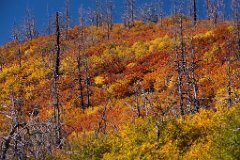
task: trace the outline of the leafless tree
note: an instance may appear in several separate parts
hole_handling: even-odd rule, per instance
[[[37,34],[35,20],[34,16],[33,15],[29,9],[26,10],[26,15],[24,25],[24,30],[25,36],[27,40],[32,40],[34,36],[35,37]]]
[[[54,66],[54,70],[53,89],[52,101],[54,112],[54,119],[55,131],[55,135],[56,143],[57,147],[62,148],[62,130],[60,116],[59,96],[59,94],[58,84],[60,73],[59,74],[60,63],[60,36],[59,19],[59,15],[57,11],[56,13],[56,57]]]
[[[183,79],[183,75],[181,67],[181,63],[179,59],[180,55],[179,56],[179,51],[178,51],[179,49],[176,43],[175,46],[176,44],[175,49],[176,58],[177,74],[177,79],[178,93],[180,101],[180,107],[181,115],[184,115],[184,108],[183,93],[183,81],[182,83]],[[175,39],[175,44],[176,42],[176,37]]]
[[[189,4],[190,2],[190,16],[191,16],[193,21],[193,25],[196,26],[197,22],[197,5],[196,0],[190,0]]]
[[[236,41],[237,50],[236,54],[239,61],[240,59],[240,21],[239,12],[240,6],[239,2],[240,4],[239,0],[232,0],[232,15],[234,22],[235,29]]]
[[[104,8],[103,3],[104,5],[103,0],[96,0],[95,3],[95,24],[97,28],[103,25],[104,18],[103,11],[103,6]]]
[[[191,74],[191,83],[193,91],[193,102],[194,108],[193,112],[195,113],[198,112],[199,108],[199,104],[198,91],[198,86],[195,73],[196,67],[195,67],[197,62],[196,61],[196,55],[194,43],[193,37],[191,37],[191,51],[192,49],[191,54],[192,52],[191,57],[191,68],[190,66]]]
[[[10,98],[12,106],[10,111],[0,112],[0,113],[8,118],[10,122],[10,128],[8,133],[1,143],[0,152],[0,160],[11,159],[20,159],[35,158],[39,159],[39,158],[43,159],[46,154],[51,152],[50,147],[52,143],[51,139],[52,139],[51,135],[52,131],[51,127],[51,123],[46,122],[35,122],[34,118],[37,114],[33,110],[28,117],[21,117],[22,114],[20,109],[22,106],[18,103],[18,99],[17,94],[13,91],[13,87],[11,85],[9,90],[10,94]]]
[[[136,16],[135,13],[136,12],[135,9],[135,0],[126,0],[125,3],[125,8],[123,17],[124,23],[127,27],[131,27],[134,26],[135,16]]]
[[[86,94],[87,98],[86,106],[89,108],[91,105],[90,97],[91,95],[90,84],[91,86],[91,80],[89,66],[89,60],[86,54],[84,56],[85,61],[84,61],[85,77]]]
[[[231,53],[230,55],[232,46],[230,42],[229,41],[227,48],[228,53],[226,58],[227,64],[227,78],[228,76],[227,81],[227,96],[228,94],[227,102],[229,109],[232,105],[232,91],[231,84],[232,86],[231,77]]]
[[[68,31],[70,27],[70,21],[69,6],[69,0],[65,0],[65,4],[64,17],[64,27],[63,25],[65,32],[65,38],[67,41],[68,37]]]
[[[83,28],[85,26],[86,20],[84,16],[85,15],[85,11],[83,7],[81,6],[79,9],[79,24],[80,28]],[[80,31],[80,33],[81,33],[81,32]]]
[[[225,15],[225,1],[223,0],[206,0],[205,2],[206,8],[208,19],[210,23],[210,25],[214,24],[215,26],[219,20],[220,20],[224,21]]]
[[[82,81],[83,81],[81,69],[82,67],[81,54],[79,53],[77,57],[77,64],[78,78],[78,82],[79,88],[78,86],[79,90],[78,88],[79,92],[79,95],[80,105],[83,110],[85,109],[84,97],[83,92],[83,86]]]
[[[112,0],[106,0],[106,17],[105,17],[107,25],[107,37],[109,41],[110,38],[110,33],[112,29],[113,23],[113,4]]]
[[[154,3],[148,3],[144,5],[141,9],[141,19],[145,22],[152,22],[156,23],[157,22],[159,17],[158,18],[158,13],[159,15],[157,8],[158,10],[157,6],[158,8],[158,4]]]
[[[3,69],[4,61],[4,56],[3,55],[1,47],[0,50],[0,73]]]
[[[13,40],[17,43],[18,47],[17,51],[18,63],[21,68],[22,56],[20,45],[20,38],[21,32],[18,26],[17,25],[15,20],[14,20],[12,32]]]
[[[140,83],[141,82],[137,81],[134,83],[134,95],[135,107],[137,110],[137,117],[140,118],[141,116],[141,107],[140,100],[141,96],[140,98],[141,92],[141,88]]]
[[[158,18],[160,21],[161,26],[163,26],[163,21],[162,23],[164,16],[164,5],[163,0],[158,0],[156,5],[157,7]]]
[[[173,11],[175,20],[174,29],[174,35],[175,53],[175,58],[177,74],[177,90],[179,98],[179,102],[180,114],[183,115],[185,114],[184,93],[185,95],[184,89],[186,73],[186,56],[184,39],[183,30],[184,30],[183,25],[183,3],[179,1],[175,0],[173,2]],[[179,44],[177,43],[177,39],[179,39]]]
[[[45,31],[44,29],[45,35],[50,35],[54,33],[53,28],[54,28],[54,24],[51,22],[54,22],[54,18],[56,17],[50,15],[49,12],[49,7],[47,3],[46,11],[46,15],[47,23],[45,25]]]

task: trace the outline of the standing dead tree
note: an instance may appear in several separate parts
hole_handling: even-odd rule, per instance
[[[160,20],[161,28],[163,25],[164,11],[164,5],[163,0],[158,0],[156,6],[157,6],[158,20]]]
[[[175,53],[175,57],[177,76],[177,91],[179,98],[179,103],[180,113],[181,115],[185,115],[186,110],[185,97],[186,91],[185,91],[187,87],[184,85],[188,84],[186,82],[188,75],[187,75],[186,51],[186,47],[185,45],[183,31],[184,33],[183,22],[183,3],[180,1],[178,1],[174,0],[173,5],[173,11],[175,18],[174,31],[174,35]]]
[[[195,70],[196,66],[195,68],[197,62],[196,61],[196,55],[194,43],[193,37],[191,37],[191,60],[192,58],[191,63],[190,70],[191,76],[190,74],[191,80],[191,82],[190,80],[192,86],[193,94],[193,104],[194,108],[192,112],[195,113],[199,111],[199,104],[198,91],[198,87],[196,77]]]
[[[79,88],[78,86],[79,94],[80,105],[83,110],[85,109],[84,97],[83,90],[83,86],[82,82],[83,80],[81,70],[82,66],[81,57],[80,50],[79,53],[77,57],[77,64],[78,78],[78,82]]]
[[[239,61],[240,59],[240,21],[239,12],[240,6],[239,2],[240,4],[239,0],[232,0],[232,12],[235,29],[236,41],[237,50],[236,55],[238,59]]]
[[[189,5],[190,11],[190,16],[193,21],[193,25],[196,26],[197,22],[197,5],[196,0],[190,0],[189,4],[190,6]]]
[[[129,28],[133,26],[134,26],[135,16],[135,0],[126,0],[125,3],[125,8],[123,17],[125,26],[129,27]]]
[[[177,5],[173,8],[179,8],[174,11],[175,15],[174,35],[175,53],[175,57],[177,76],[177,92],[179,97],[179,101],[180,115],[184,115],[189,112],[194,113],[198,112],[200,106],[199,104],[198,91],[198,87],[196,77],[196,66],[197,62],[196,57],[196,48],[194,44],[194,40],[193,35],[191,35],[190,44],[186,43],[184,36],[185,26],[184,28],[183,13],[182,9],[183,4],[178,2],[180,1],[175,1],[175,5]],[[195,28],[197,23],[193,22],[197,19],[193,17],[192,21],[194,25],[192,26],[194,30]],[[190,52],[186,51],[188,46]]]
[[[137,117],[140,118],[141,116],[141,107],[140,100],[141,90],[140,86],[141,88],[140,83],[141,82],[137,81],[134,83],[134,95],[135,107],[133,108],[136,108],[137,112]]]
[[[229,109],[232,105],[232,91],[231,84],[232,86],[231,77],[231,50],[232,46],[230,42],[229,42],[227,46],[227,52],[228,52],[226,57],[227,65],[227,96],[228,94],[227,100],[227,102]]]
[[[65,0],[65,4],[64,17],[64,25],[63,25],[65,32],[65,38],[67,41],[68,37],[68,31],[70,27],[70,21],[69,6],[69,0]]]
[[[87,98],[86,106],[89,108],[91,105],[90,97],[91,95],[90,84],[91,86],[91,79],[90,75],[89,62],[87,55],[85,53],[84,57],[85,61],[84,61],[85,77],[86,94]]]
[[[103,1],[101,0],[96,0],[95,3],[95,14],[94,12],[95,16],[94,14],[95,18],[95,24],[97,28],[103,25],[104,20],[103,7]]]
[[[83,12],[82,8],[80,12],[79,10],[80,18],[80,24],[78,36],[79,40],[77,57],[76,56],[77,64],[77,75],[78,85],[79,97],[78,95],[79,99],[81,108],[84,110],[85,108],[84,96],[83,89],[84,89],[83,86],[83,81],[84,81],[82,73],[83,63],[82,52],[84,49],[84,23]]]
[[[35,37],[37,35],[36,28],[35,19],[30,10],[28,8],[26,11],[26,14],[24,26],[24,30],[25,36],[27,40],[32,40],[34,36]]]
[[[13,40],[17,43],[18,47],[17,52],[17,57],[19,66],[21,67],[22,61],[22,55],[20,45],[20,35],[21,35],[19,27],[17,25],[15,20],[14,20],[12,32]]]
[[[141,13],[140,11],[142,21],[147,22],[152,22],[157,23],[157,22],[159,18],[158,16],[160,15],[157,15],[162,13],[158,13],[158,8],[156,8],[160,6],[159,5],[155,3],[153,3],[147,4],[149,3],[145,4],[141,9]]]
[[[51,146],[52,142],[51,141],[52,137],[51,133],[51,123],[46,122],[34,122],[34,118],[36,115],[33,110],[31,114],[30,112],[30,117],[21,117],[21,111],[22,105],[18,103],[18,99],[16,94],[14,91],[12,86],[10,86],[10,100],[12,105],[11,109],[0,113],[10,119],[10,129],[8,133],[1,143],[0,152],[0,160],[11,159],[25,159],[30,158],[39,159],[43,159],[46,154],[51,152]]]
[[[60,34],[59,19],[59,15],[57,11],[56,13],[56,54],[54,68],[54,73],[53,85],[52,89],[53,89],[52,101],[54,112],[54,123],[55,135],[56,143],[57,147],[62,148],[62,130],[60,117],[60,113],[59,96],[58,84],[60,73],[59,74],[60,62]]]
[[[205,3],[207,15],[208,19],[210,23],[210,25],[216,25],[218,21],[219,20],[220,20],[224,21],[225,15],[225,4],[224,0],[206,0]]]
[[[110,38],[110,33],[112,29],[113,23],[113,4],[112,0],[106,0],[106,15],[105,19],[107,26],[107,37],[109,41]]]
[[[47,4],[46,9],[46,17],[47,21],[45,25],[45,30],[44,31],[45,35],[50,35],[54,33],[53,27],[53,23],[51,22],[54,22],[53,18],[55,17],[52,17],[49,13],[49,8]]]

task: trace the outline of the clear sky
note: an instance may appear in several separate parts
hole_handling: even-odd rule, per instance
[[[64,6],[65,0],[0,0],[0,21],[1,19],[0,28],[0,45],[9,42],[11,39],[11,32],[13,24],[15,18],[18,25],[23,24],[25,14],[28,7],[35,16],[38,33],[39,32],[43,31],[44,24],[46,24],[47,18],[47,5],[49,9],[49,14],[53,14],[57,11],[64,11]],[[95,0],[70,0],[70,15],[72,19],[72,26],[78,23],[78,10],[81,5],[85,8],[92,8],[96,5],[94,4]],[[115,5],[114,10],[114,22],[121,22],[121,16],[123,9],[123,2],[126,0],[113,0]],[[198,15],[202,18],[205,12],[204,9],[204,0],[197,0],[198,10]],[[166,14],[169,14],[171,9],[171,0],[164,0],[164,10]],[[156,1],[154,0],[136,0],[138,5],[140,6],[147,2]],[[227,7],[231,6],[230,5],[230,0],[225,0],[227,3]],[[187,10],[187,6],[185,9]]]

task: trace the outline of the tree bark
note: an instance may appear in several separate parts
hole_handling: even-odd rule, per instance
[[[78,77],[79,92],[80,94],[79,95],[80,105],[83,110],[85,109],[84,99],[83,90],[82,78],[81,69],[81,62],[80,53],[77,58],[77,63]]]
[[[54,116],[55,133],[56,143],[57,147],[62,148],[62,142],[61,144],[62,139],[62,135],[60,117],[59,97],[58,88],[59,73],[60,61],[60,37],[59,20],[59,16],[57,11],[56,16],[56,41],[57,45],[56,50],[56,58],[54,74],[53,91],[53,98]]]

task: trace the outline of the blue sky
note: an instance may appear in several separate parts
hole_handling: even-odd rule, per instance
[[[11,32],[13,24],[15,18],[18,25],[23,24],[24,16],[28,7],[34,15],[36,20],[37,29],[39,33],[43,30],[44,24],[46,24],[47,18],[46,20],[47,15],[46,10],[47,12],[47,4],[49,9],[49,14],[53,14],[57,11],[64,11],[64,6],[65,0],[0,0],[0,17],[1,21],[0,28],[0,45],[9,42],[11,39]],[[72,26],[78,23],[78,10],[81,5],[85,8],[90,8],[94,7],[94,0],[70,0],[70,15],[72,19]],[[123,8],[123,4],[124,0],[113,0],[115,4],[114,11],[114,22],[121,22],[121,15]],[[199,13],[198,11],[199,17],[203,17],[204,13],[204,0],[197,0]],[[164,9],[166,14],[169,14],[171,7],[171,0],[164,0]],[[155,0],[136,0],[139,6],[145,3],[150,2]],[[226,0],[228,3],[232,0]]]

